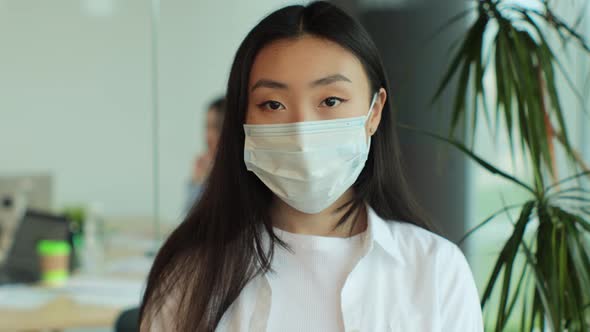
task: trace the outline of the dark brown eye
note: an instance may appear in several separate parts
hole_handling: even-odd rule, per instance
[[[281,106],[280,102],[272,101],[268,103],[268,106],[273,110],[278,110]]]
[[[264,110],[271,111],[277,111],[284,108],[284,107],[281,103],[276,101],[270,100],[271,101],[267,101],[260,104],[258,106]]]
[[[330,98],[326,98],[322,103],[324,105],[328,107],[334,107],[340,104],[343,100],[343,99],[336,97],[328,97]]]

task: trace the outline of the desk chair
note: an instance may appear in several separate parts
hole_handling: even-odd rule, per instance
[[[115,326],[115,332],[139,332],[139,308],[132,308],[122,312],[117,319]]]

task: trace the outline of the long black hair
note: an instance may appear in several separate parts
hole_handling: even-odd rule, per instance
[[[255,57],[263,47],[274,41],[308,35],[329,40],[342,46],[356,56],[364,66],[373,93],[383,87],[391,97],[383,65],[376,47],[366,31],[350,16],[332,4],[320,1],[304,6],[289,6],[273,12],[254,27],[241,44],[235,56],[226,91],[226,114],[215,162],[201,198],[177,229],[172,233],[158,253],[150,273],[141,309],[142,327],[149,325],[151,318],[156,316],[167,298],[174,294],[176,302],[174,316],[169,320],[176,325],[168,328],[177,331],[213,331],[226,310],[252,278],[269,270],[274,245],[267,249],[263,242],[263,232],[268,232],[272,244],[279,242],[273,233],[269,210],[274,194],[252,173],[247,171],[243,160],[244,136],[243,126],[247,112],[249,75]],[[402,167],[393,111],[388,98],[383,110],[379,128],[372,138],[371,149],[365,166],[353,187],[353,199],[345,205],[346,211],[340,224],[368,203],[382,219],[409,222],[428,229],[427,223],[409,191]]]

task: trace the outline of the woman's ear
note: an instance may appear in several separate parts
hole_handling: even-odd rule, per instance
[[[378,92],[377,91],[377,96],[374,103],[373,103],[371,115],[367,122],[367,132],[368,136],[372,136],[376,132],[380,122],[383,109],[387,99],[387,93],[384,88],[380,88]]]

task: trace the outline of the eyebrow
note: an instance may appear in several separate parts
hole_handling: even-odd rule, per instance
[[[352,81],[345,76],[341,74],[334,74],[314,81],[310,83],[311,87],[323,86],[342,81],[352,83]],[[251,92],[258,88],[264,87],[274,89],[288,89],[288,85],[284,83],[268,79],[260,79],[252,86]]]
[[[286,89],[288,88],[287,84],[267,79],[259,79],[253,86],[251,90],[252,91],[256,90],[255,89],[263,87],[277,89]]]
[[[328,85],[337,82],[342,81],[352,83],[350,79],[349,79],[345,76],[341,74],[334,74],[314,81],[309,85],[313,87],[324,85]]]

